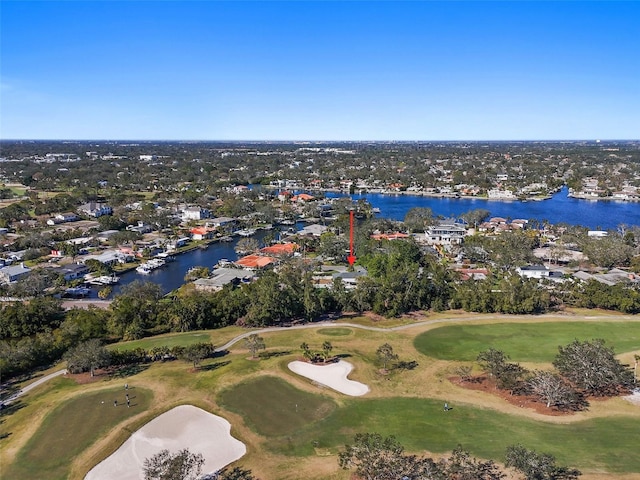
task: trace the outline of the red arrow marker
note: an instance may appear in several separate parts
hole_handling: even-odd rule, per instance
[[[351,266],[355,263],[356,259],[356,258],[353,253],[353,236],[354,230],[353,226],[354,220],[354,213],[352,209],[350,212],[350,252],[348,257],[347,258],[348,262]]]

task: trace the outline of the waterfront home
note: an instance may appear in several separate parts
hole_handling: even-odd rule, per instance
[[[260,255],[252,254],[241,258],[234,262],[236,266],[250,270],[254,270],[263,269],[267,267],[275,265],[277,262],[276,258]]]
[[[89,273],[89,269],[86,265],[79,263],[75,264],[71,264],[60,268],[56,271],[63,275],[65,281],[69,281],[78,279]]]
[[[264,255],[271,255],[276,257],[291,256],[299,249],[299,245],[295,243],[279,243],[262,248],[259,252]]]
[[[297,232],[297,234],[305,236],[309,236],[320,237],[324,233],[328,231],[328,227],[318,224],[312,224],[306,226]]]
[[[487,193],[489,199],[511,200],[515,200],[517,198],[511,190],[489,189]]]
[[[302,203],[309,202],[315,200],[315,197],[311,195],[304,193],[300,193],[300,194],[292,196],[291,198],[291,202]]]
[[[462,244],[466,233],[466,228],[452,219],[439,221],[437,225],[432,225],[427,228],[426,235],[427,243],[431,245],[457,245]]]
[[[31,272],[31,269],[25,266],[24,263],[21,263],[17,265],[6,266],[0,269],[0,284],[9,284],[17,281],[26,275]]]
[[[237,221],[233,218],[229,217],[217,217],[212,219],[207,223],[209,223],[213,226],[218,228],[230,226],[234,225]]]
[[[86,264],[87,260],[96,260],[105,265],[111,266],[119,263],[124,264],[133,261],[135,257],[126,254],[122,252],[114,250],[107,250],[100,254],[94,255],[90,255],[84,256],[81,260],[81,262]]]
[[[254,272],[242,269],[230,268],[217,268],[213,270],[210,278],[203,278],[197,279],[194,283],[196,290],[200,291],[213,292],[221,290],[225,285],[232,284],[236,285],[242,282],[249,282],[255,279],[256,277]]]
[[[213,238],[214,232],[215,230],[212,228],[200,226],[201,227],[195,227],[189,230],[191,234],[193,240],[202,240],[209,239]]]

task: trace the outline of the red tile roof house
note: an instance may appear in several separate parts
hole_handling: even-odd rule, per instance
[[[286,256],[290,256],[294,254],[299,248],[298,244],[294,243],[281,243],[265,247],[260,249],[260,253],[266,255],[272,255],[277,257]]]
[[[241,258],[234,262],[237,266],[251,270],[261,269],[274,264],[278,261],[275,258],[261,255],[252,254]]]
[[[409,235],[404,233],[396,232],[397,233],[383,234],[377,234],[371,235],[372,239],[380,241],[381,240],[393,240],[404,239],[409,238]]]
[[[203,227],[195,227],[189,230],[193,240],[200,240],[209,239],[213,238],[214,232],[215,231],[213,228]]]
[[[311,195],[303,193],[291,197],[291,202],[303,203],[315,200],[315,197]]]

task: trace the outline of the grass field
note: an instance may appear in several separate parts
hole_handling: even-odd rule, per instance
[[[131,408],[127,407],[123,390],[113,388],[79,396],[61,404],[46,416],[41,427],[20,452],[15,462],[3,471],[3,477],[8,479],[45,478],[52,480],[63,480],[69,478],[69,467],[73,459],[89,445],[93,443],[102,435],[120,423],[148,408],[153,395],[151,391],[139,388],[129,390]],[[119,405],[114,408],[114,400],[118,400]]]
[[[416,336],[414,344],[418,351],[431,357],[446,360],[471,361],[476,359],[478,353],[491,347],[506,352],[514,361],[527,362],[551,362],[558,353],[558,346],[569,344],[576,338],[582,341],[602,338],[618,354],[631,351],[640,350],[640,323],[618,322],[559,322],[555,323],[502,323],[486,325],[453,325],[437,328]]]
[[[635,451],[640,440],[640,418],[621,417],[605,420],[599,419],[577,422],[570,425],[550,424],[462,404],[453,406],[452,410],[444,413],[442,402],[426,399],[398,398],[347,400],[342,408],[336,408],[332,401],[297,389],[277,377],[266,376],[240,384],[221,394],[222,404],[227,408],[241,415],[252,429],[270,439],[266,444],[270,450],[283,455],[306,456],[314,454],[316,447],[336,452],[353,438],[354,434],[364,430],[394,436],[410,450],[440,453],[450,451],[460,444],[477,456],[503,460],[506,447],[520,442],[531,448],[554,454],[560,462],[613,472],[640,472],[640,456],[631,454]],[[255,409],[256,401],[260,406],[259,410]]]
[[[200,331],[168,334],[110,345],[109,348],[120,351],[132,350],[138,348],[142,348],[148,350],[156,347],[165,346],[170,348],[176,346],[186,346],[203,342],[207,343],[211,341],[216,347],[225,343],[236,335],[245,332],[239,328],[230,327],[230,328],[222,330]]]
[[[0,428],[0,459],[3,478],[79,479],[100,460],[119,447],[128,435],[154,416],[180,404],[194,404],[231,421],[233,435],[247,445],[247,455],[237,463],[264,480],[347,480],[350,474],[338,468],[336,453],[360,431],[395,435],[411,453],[446,453],[459,444],[479,457],[502,461],[506,446],[515,443],[556,455],[560,463],[581,469],[587,480],[606,478],[625,480],[640,478],[640,456],[634,453],[640,443],[640,408],[620,399],[592,402],[588,411],[556,418],[512,405],[493,395],[461,388],[448,380],[459,361],[474,360],[478,352],[491,346],[504,349],[516,361],[547,364],[554,356],[558,345],[577,339],[605,338],[617,352],[640,353],[640,320],[611,317],[580,322],[537,317],[455,317],[447,326],[423,325],[404,330],[379,332],[341,325],[300,330],[288,328],[262,334],[267,347],[258,360],[250,358],[242,340],[231,347],[228,355],[206,360],[198,370],[185,361],[158,362],[89,384],[76,384],[72,376],[51,380],[29,393],[14,410],[2,413]],[[329,339],[337,353],[356,366],[349,378],[368,384],[372,390],[364,397],[350,398],[290,373],[286,364],[301,357],[300,343],[305,342],[316,348]],[[167,335],[111,346],[118,349],[149,348],[159,345],[186,345],[207,340],[219,346],[246,330],[235,327],[219,330]],[[418,360],[417,369],[383,375],[375,361],[375,349],[388,341],[403,360]],[[124,397],[123,382],[135,384],[141,408],[113,407],[114,395]],[[445,398],[454,409],[445,413],[442,408]],[[131,417],[145,409],[144,416]]]

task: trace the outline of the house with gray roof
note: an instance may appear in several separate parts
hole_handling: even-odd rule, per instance
[[[31,272],[31,269],[25,266],[24,263],[21,263],[17,265],[6,266],[0,269],[0,284],[9,284],[17,281],[24,276]]]

